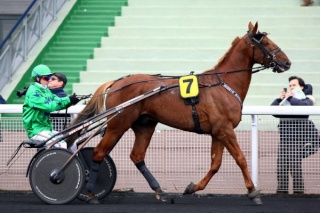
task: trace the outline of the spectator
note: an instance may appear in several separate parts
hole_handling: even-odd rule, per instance
[[[313,0],[304,0],[302,5],[300,6],[309,6],[309,5],[314,3]]]
[[[34,84],[30,85],[27,91],[23,106],[23,121],[25,129],[29,138],[38,141],[42,141],[46,140],[58,132],[52,130],[52,124],[49,116],[51,112],[67,108],[71,105],[77,104],[79,101],[75,94],[71,96],[63,97],[61,98],[55,95],[49,90],[48,86],[49,80],[53,74],[49,68],[45,65],[40,64],[33,69],[31,76],[34,80]],[[66,141],[60,141],[59,143],[55,144],[55,146],[66,148]],[[51,140],[46,143],[46,146],[48,146],[55,141]],[[74,145],[70,148],[73,152],[76,148],[76,145]]]
[[[278,183],[277,190],[277,194],[288,194],[289,173],[293,179],[293,194],[304,194],[304,184],[302,174],[302,159],[314,153],[318,148],[310,146],[310,142],[314,142],[318,145],[319,138],[318,137],[318,133],[312,121],[308,120],[309,115],[273,115],[280,118],[280,122],[278,126],[280,134],[280,143],[278,148],[277,167],[277,179]],[[312,87],[310,84],[306,84],[302,79],[296,76],[291,76],[289,79],[289,92],[282,91],[279,98],[278,98],[270,105],[279,105],[285,101],[285,100],[289,102],[285,105],[298,106],[310,106],[314,105],[315,101],[314,97],[312,95]],[[299,90],[304,92],[302,99]],[[300,94],[299,98],[295,97],[294,94]]]
[[[59,97],[64,97],[69,96],[65,93],[64,88],[67,83],[67,77],[62,73],[57,72],[53,74],[49,81],[49,82],[48,86],[52,93],[56,94]]]
[[[69,96],[65,93],[64,88],[67,83],[67,77],[62,73],[57,73],[59,72],[55,73],[54,73],[50,79],[49,82],[48,86],[51,91],[51,92],[59,97],[64,97]],[[64,129],[65,129],[67,122],[67,118],[68,118],[72,117],[66,112],[65,114],[51,114],[52,121],[53,125],[53,129],[57,131],[61,131]],[[65,118],[63,122],[62,119],[62,118]]]

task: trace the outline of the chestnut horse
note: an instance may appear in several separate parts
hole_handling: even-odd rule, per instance
[[[141,74],[134,75],[112,82],[108,82],[100,86],[84,109],[71,124],[75,124],[127,101],[160,86],[171,87],[166,90],[138,102],[126,108],[108,123],[106,131],[100,142],[94,149],[92,166],[90,172],[90,177],[87,185],[88,193],[88,203],[100,203],[95,197],[93,191],[100,163],[116,144],[127,130],[131,128],[135,135],[135,141],[130,155],[131,159],[159,198],[164,194],[157,180],[148,169],[144,161],[147,149],[158,122],[175,128],[187,131],[212,135],[211,154],[211,163],[210,168],[206,175],[196,184],[191,182],[187,187],[184,194],[191,194],[205,188],[213,176],[220,169],[224,147],[226,148],[242,171],[249,198],[257,204],[261,204],[259,190],[255,188],[250,176],[245,156],[239,146],[234,129],[241,122],[242,105],[248,91],[252,75],[255,71],[254,64],[256,63],[261,65],[260,69],[272,68],[274,72],[280,73],[290,69],[291,62],[283,51],[272,41],[267,37],[267,33],[258,32],[258,22],[254,25],[250,22],[248,26],[248,32],[241,38],[235,38],[230,48],[220,60],[216,66],[196,76],[198,80],[199,90],[198,103],[186,104],[180,95],[177,78],[164,77]],[[68,144],[72,143],[78,136],[72,135],[67,140]],[[107,97],[102,96],[107,93]]]

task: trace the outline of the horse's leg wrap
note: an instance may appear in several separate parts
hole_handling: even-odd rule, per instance
[[[95,185],[97,179],[100,166],[100,163],[102,162],[92,161],[91,166],[90,172],[89,175],[89,179],[86,186],[88,191],[89,192],[93,192]]]
[[[155,190],[159,188],[160,188],[160,184],[158,182],[154,177],[151,172],[150,172],[146,166],[144,161],[142,161],[140,162],[136,164],[135,164],[137,168],[142,174],[149,184],[149,185],[151,188],[151,189]]]

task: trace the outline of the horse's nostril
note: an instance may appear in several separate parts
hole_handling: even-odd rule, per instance
[[[291,65],[291,61],[288,61],[286,64],[287,67],[290,67]]]

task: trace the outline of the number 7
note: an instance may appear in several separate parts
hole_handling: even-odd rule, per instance
[[[190,93],[190,89],[193,82],[193,79],[186,79],[182,81],[184,82],[182,83],[188,83],[187,89],[186,92],[187,94]]]

